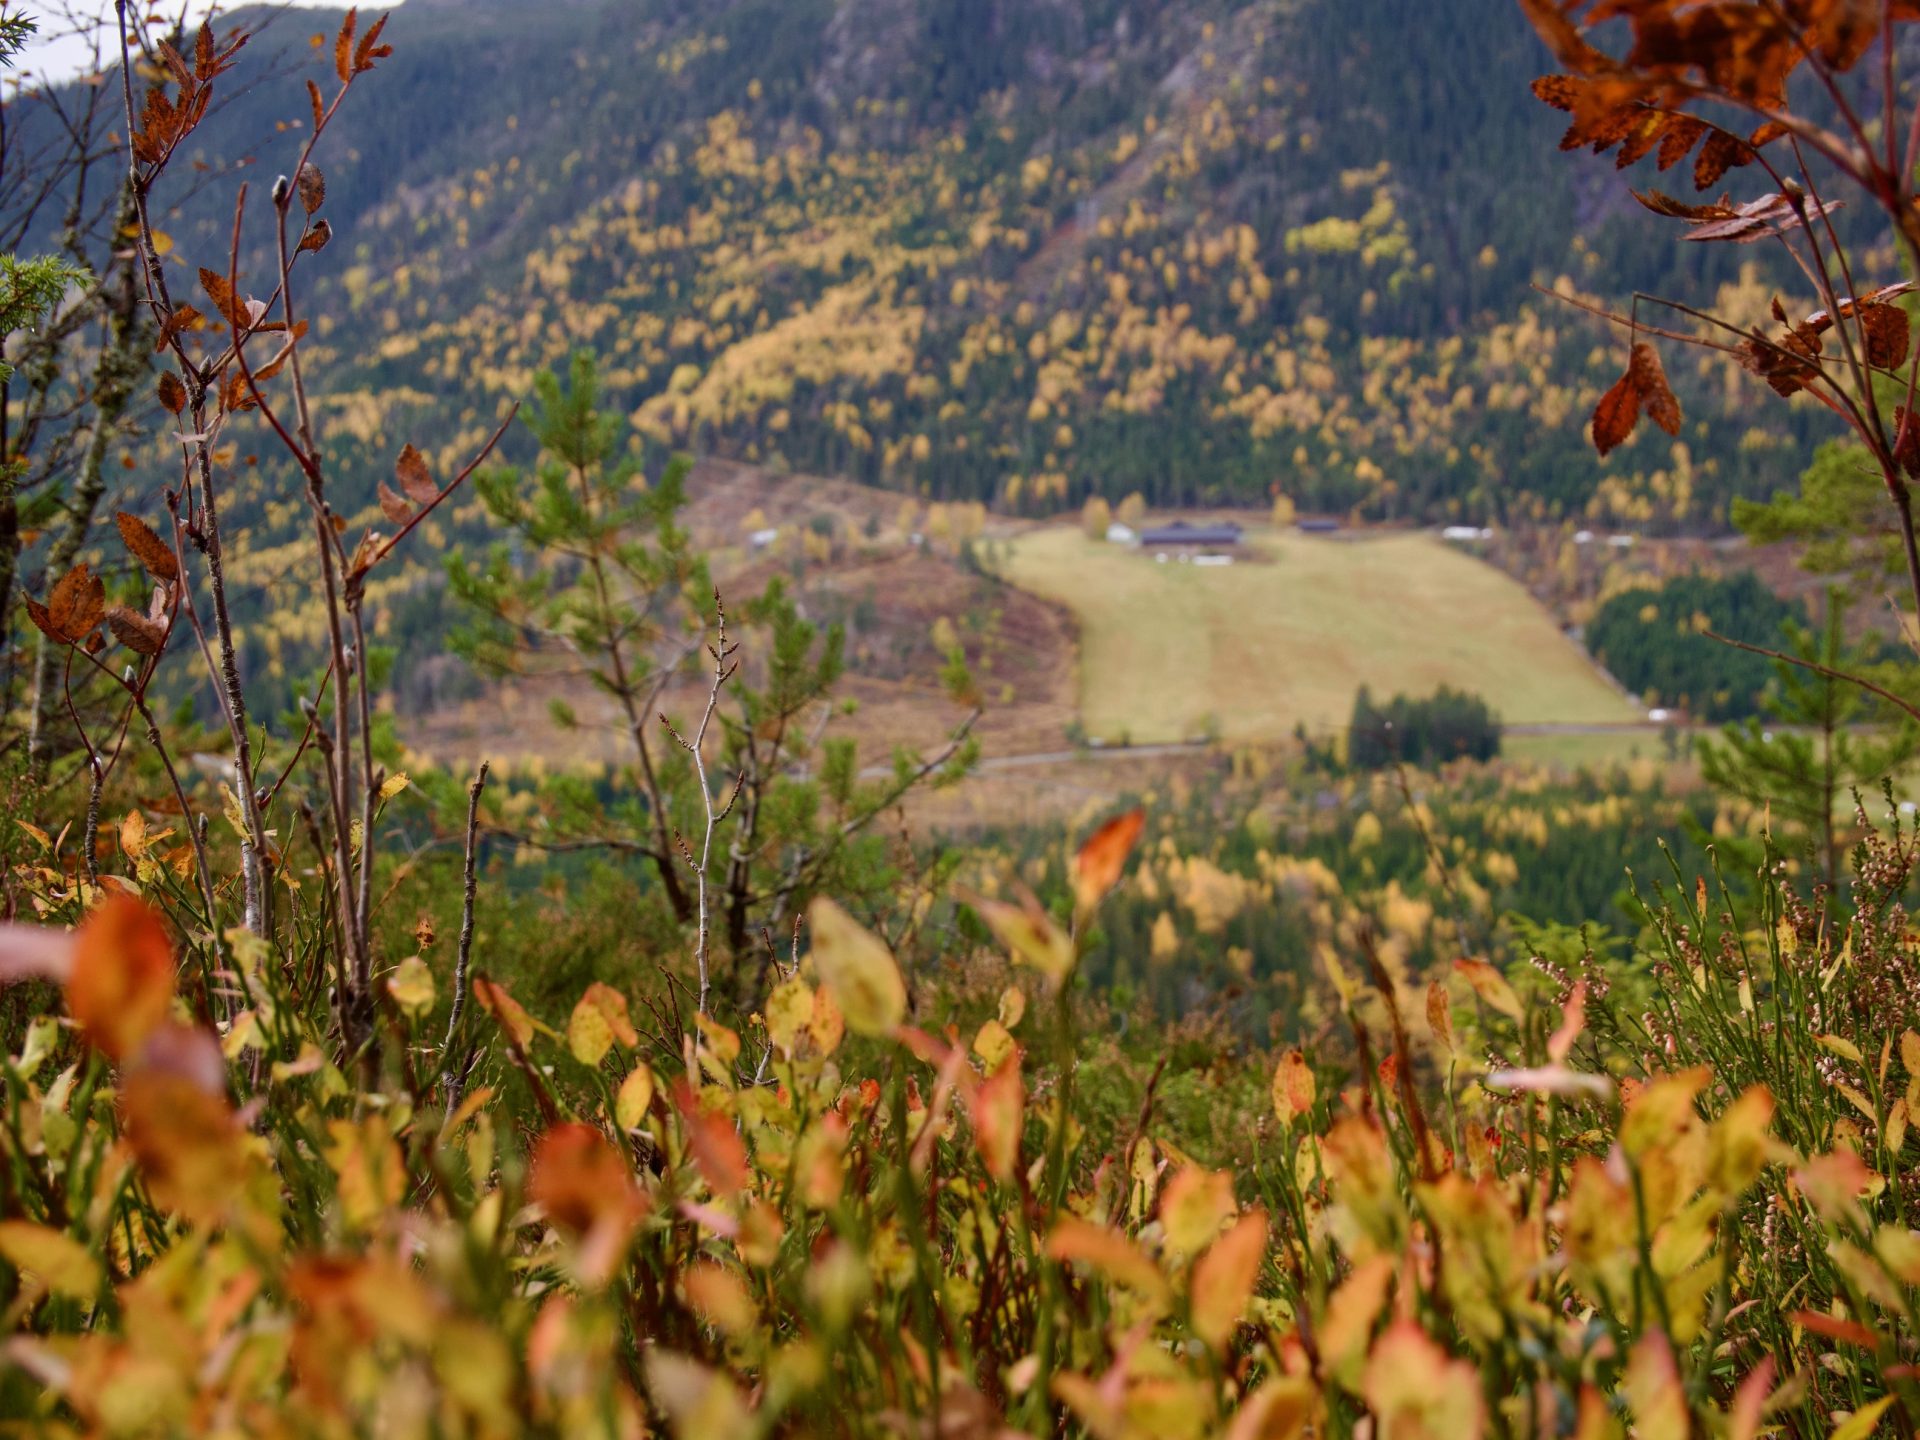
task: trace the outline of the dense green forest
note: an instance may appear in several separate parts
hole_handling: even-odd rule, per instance
[[[1603,603],[1585,630],[1590,650],[1622,684],[1643,698],[1647,704],[1682,712],[1698,720],[1717,722],[1755,715],[1774,672],[1766,657],[1733,648],[1709,632],[1772,649],[1783,642],[1783,626],[1805,614],[1777,596],[1750,570],[1722,577],[1697,574],[1675,577],[1652,589],[1627,589]]]

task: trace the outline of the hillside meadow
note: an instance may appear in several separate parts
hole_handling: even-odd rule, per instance
[[[1344,728],[1358,688],[1425,695],[1443,684],[1482,695],[1508,724],[1622,725],[1643,719],[1519,584],[1492,568],[1422,532],[1322,538],[1261,526],[1248,529],[1250,555],[1231,566],[1207,567],[1153,559],[1127,547],[1087,539],[1078,528],[1051,525],[1010,540],[1000,572],[1015,584],[1070,607],[1079,622],[1081,720],[1089,736],[1111,742],[1156,743],[1212,735],[1232,740],[1282,739],[1302,724],[1316,737]]]

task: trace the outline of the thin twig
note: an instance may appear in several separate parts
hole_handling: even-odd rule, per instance
[[[476,868],[479,804],[489,771],[489,762],[483,760],[470,786],[464,857],[464,882],[462,920],[455,965],[452,1001],[446,1038],[442,1045],[443,1083],[447,1093],[447,1110],[449,1114],[458,1107],[465,1078],[463,1066],[456,1066],[453,1058],[455,1045],[464,1013],[468,971],[473,937],[477,882]]]

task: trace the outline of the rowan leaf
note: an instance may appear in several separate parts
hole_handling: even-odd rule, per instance
[[[1752,163],[1755,153],[1742,139],[1727,132],[1717,130],[1708,136],[1696,158],[1694,180],[1697,189],[1705,191],[1720,181],[1728,169],[1741,167]]]
[[[1881,369],[1896,369],[1903,364],[1908,354],[1910,339],[1910,323],[1908,313],[1898,306],[1881,303],[1870,303],[1861,305],[1858,317],[1864,333],[1867,362],[1871,366]]]

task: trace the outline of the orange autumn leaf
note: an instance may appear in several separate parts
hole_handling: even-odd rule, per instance
[[[1264,1210],[1251,1210],[1243,1215],[1209,1247],[1194,1267],[1191,1289],[1190,1313],[1193,1331],[1216,1350],[1223,1349],[1245,1311],[1259,1273],[1267,1242],[1268,1224]]]
[[[1011,1181],[1017,1166],[1024,1119],[1024,1093],[1020,1071],[1020,1058],[1016,1049],[974,1093],[972,1103],[976,1146],[990,1175],[1003,1184]]]
[[[116,1060],[128,1059],[167,1019],[173,1001],[176,977],[171,940],[158,914],[145,903],[122,893],[110,894],[85,920],[76,934],[72,970],[67,983],[68,1010],[103,1053]]]
[[[471,983],[475,999],[517,1046],[523,1049],[530,1043],[535,1031],[533,1020],[504,988],[483,976],[476,975]]]
[[[1082,845],[1075,857],[1073,881],[1078,912],[1083,915],[1091,912],[1119,880],[1127,860],[1135,847],[1144,828],[1144,809],[1136,808],[1106,822]]]
[[[1085,1264],[1111,1280],[1153,1300],[1163,1300],[1169,1295],[1166,1280],[1150,1259],[1126,1236],[1107,1226],[1073,1216],[1059,1220],[1047,1237],[1045,1248],[1047,1256],[1055,1261]]]
[[[702,1104],[700,1097],[683,1079],[673,1090],[674,1104],[680,1118],[687,1147],[699,1172],[717,1197],[731,1198],[747,1187],[750,1179],[749,1160],[744,1142],[731,1119],[719,1110]]]
[[[549,1128],[534,1146],[528,1194],[558,1226],[576,1236],[590,1230],[600,1221],[630,1212],[637,1196],[628,1162],[597,1128],[573,1121]]]

